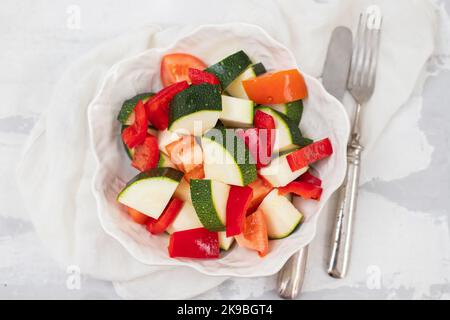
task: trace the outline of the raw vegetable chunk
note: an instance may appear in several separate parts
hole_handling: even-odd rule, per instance
[[[194,68],[202,70],[207,67],[204,62],[198,58],[190,54],[182,53],[171,53],[163,56],[161,63],[161,80],[164,87],[166,87],[177,82],[184,81],[189,81],[189,77],[188,72],[189,68]]]
[[[305,182],[293,181],[285,186],[278,189],[280,195],[284,195],[292,193],[303,198],[303,199],[307,199],[320,200],[322,192],[322,188],[318,186]]]
[[[188,230],[175,232],[170,237],[168,250],[170,257],[174,258],[175,257],[198,258],[202,259],[211,258],[218,258],[220,253],[218,234],[219,233],[210,231],[204,228],[199,228]]]
[[[158,144],[159,150],[168,156],[169,154],[166,148],[166,146],[173,142],[178,140],[181,139],[182,135],[170,131],[166,129],[167,130],[158,131]]]
[[[229,237],[237,235],[242,233],[244,226],[246,214],[249,206],[252,199],[253,193],[253,189],[248,186],[243,187],[237,186],[232,186],[230,189],[227,202],[226,213],[226,236]]]
[[[177,94],[189,88],[189,84],[185,81],[181,81],[173,84],[163,89],[149,99],[149,100],[146,104],[147,111],[147,115],[148,119],[155,128],[159,130],[163,130],[167,129],[169,122],[169,106],[171,102]]]
[[[303,137],[297,123],[296,123],[290,119],[285,115],[269,107],[260,107],[256,109],[273,117],[275,123],[276,133],[275,142],[273,150],[273,153],[277,153],[292,149],[298,146],[304,146],[312,142],[311,140]]]
[[[117,200],[121,203],[155,219],[158,219],[171,198],[183,176],[183,172],[170,168],[155,168],[148,171],[140,173],[127,183],[127,184],[118,195]]]
[[[134,110],[138,102],[140,101],[144,104],[147,102],[150,97],[154,95],[154,93],[148,92],[149,93],[145,93],[139,94],[130,99],[126,100],[123,104],[117,118],[118,121],[122,123],[122,125],[131,125],[135,122],[135,117]]]
[[[182,91],[176,95],[170,103],[169,124],[169,130],[173,132],[178,132],[182,134],[186,134],[199,136],[216,125],[222,110],[222,104],[220,91],[218,86],[205,83],[192,86]]]
[[[132,166],[142,172],[147,171],[158,166],[159,160],[159,152],[158,148],[157,137],[153,135],[147,135],[143,143],[139,145],[134,148],[134,152],[132,158]]]
[[[214,75],[205,71],[197,70],[199,69],[189,68],[189,77],[193,85],[199,85],[197,84],[207,83],[215,85],[220,85],[220,82],[218,78]]]
[[[288,153],[275,158],[272,161],[268,166],[260,169],[260,175],[269,182],[272,186],[277,187],[284,186],[293,181],[303,174],[308,170],[308,165],[295,171],[292,171],[288,163],[287,158],[291,153]]]
[[[285,196],[279,195],[278,190],[274,189],[268,194],[259,207],[258,209],[263,211],[267,225],[268,234],[271,239],[280,239],[289,236],[296,228],[302,220],[303,216]]]
[[[306,98],[307,96],[307,90],[305,81],[300,72],[296,69],[292,69],[290,70],[286,70],[275,72],[267,73],[252,79],[248,79],[243,81],[244,88],[248,97],[256,103],[261,104],[277,104],[290,102]]]
[[[225,89],[241,74],[251,65],[251,61],[245,52],[241,50],[229,56],[217,63],[205,69],[205,71],[214,74],[220,81],[223,89]]]
[[[297,125],[300,123],[303,111],[303,101],[301,100],[297,100],[299,101],[295,101],[282,104],[278,104],[270,105],[271,108],[285,115],[290,119],[296,123]]]
[[[220,249],[225,250],[223,251],[228,251],[231,247],[234,241],[234,237],[228,237],[226,236],[226,232],[218,232],[219,239],[219,243]]]
[[[269,250],[268,237],[268,229],[266,221],[265,215],[262,210],[258,209],[257,211],[253,213],[246,217],[244,227],[243,233],[235,237],[239,245],[246,248],[257,251],[260,256],[263,257],[267,254]]]
[[[223,182],[227,184],[242,186],[249,184],[256,179],[256,162],[251,155],[243,140],[237,137],[235,130],[222,128],[218,129],[214,129],[208,132],[202,137],[201,141],[204,159],[205,178]]]
[[[132,208],[128,207],[126,207],[128,213],[134,222],[139,223],[137,224],[145,225],[151,218],[144,214]]]
[[[250,66],[229,85],[226,90],[231,96],[244,99],[249,99],[245,91],[243,86],[242,81],[254,78],[266,72],[265,66],[261,63],[257,63]]]
[[[188,202],[184,202],[183,206],[178,214],[171,224],[167,229],[167,232],[170,234],[175,232],[204,227],[203,226],[200,221],[192,204]]]
[[[330,140],[327,138],[322,140],[315,142],[305,147],[300,149],[293,152],[287,156],[287,160],[292,171],[295,171],[310,164],[320,160],[329,157],[333,153],[333,149]]]
[[[202,165],[203,161],[203,153],[201,148],[197,142],[194,136],[183,136],[182,138],[166,146],[166,149],[172,162],[180,170],[186,173],[191,171],[197,167]]]
[[[175,169],[176,169],[176,167],[172,162],[169,157],[164,154],[165,153],[159,152],[159,160],[157,166],[161,168],[168,167]]]
[[[191,197],[193,205],[200,220],[205,228],[212,231],[224,231],[226,223],[226,213],[227,203],[230,187],[226,184],[217,181],[209,180],[201,180],[191,179],[190,181]]]
[[[254,212],[266,196],[272,191],[274,187],[266,180],[260,176],[258,175],[257,179],[253,182],[248,185],[253,190],[252,197],[247,213],[251,213]]]
[[[175,219],[183,206],[183,201],[177,198],[172,198],[169,203],[160,216],[157,220],[153,219],[147,222],[147,230],[151,233],[156,235],[164,232]]]
[[[254,105],[253,101],[245,99],[236,98],[228,96],[222,95],[222,111],[219,118],[223,124],[229,127],[235,127],[239,128],[248,127],[252,126],[253,123]]]

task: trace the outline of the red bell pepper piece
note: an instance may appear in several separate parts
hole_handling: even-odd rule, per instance
[[[158,141],[156,136],[152,135],[147,135],[147,136],[142,144],[135,147],[135,151],[133,155],[132,166],[141,171],[142,172],[147,171],[157,166],[159,160],[159,156]]]
[[[252,250],[256,250],[261,257],[265,256],[269,250],[268,238],[267,225],[264,214],[262,210],[259,209],[245,218],[245,223],[243,232],[235,237],[239,245],[239,246],[247,248]]]
[[[237,235],[242,233],[245,221],[246,214],[253,195],[253,189],[247,186],[242,187],[240,186],[231,186],[227,202],[226,213],[226,236],[229,237]]]
[[[302,197],[303,199],[307,199],[320,200],[320,199],[322,192],[322,188],[318,186],[309,183],[303,182],[294,181],[283,187],[279,187],[278,192],[280,195],[284,195],[289,193],[293,193],[297,195]]]
[[[146,137],[147,133],[147,126],[148,126],[146,110],[143,102],[140,100],[137,104],[134,110],[135,114],[135,119],[134,123],[130,126],[124,129],[122,133],[122,139],[129,148],[133,148],[138,145],[143,143]]]
[[[195,85],[206,83],[214,85],[220,85],[220,82],[218,78],[214,75],[205,71],[200,70],[193,68],[189,68],[188,74],[192,84]]]
[[[148,231],[153,234],[159,234],[163,233],[174,220],[177,216],[184,204],[184,202],[177,198],[172,198],[168,205],[166,207],[161,215],[157,220],[153,219],[153,221],[149,221],[146,226]]]
[[[148,118],[155,128],[159,130],[163,130],[168,127],[169,115],[169,105],[174,96],[178,93],[184,90],[190,86],[186,81],[182,81],[173,84],[163,89],[149,99],[146,103],[147,112]]]
[[[257,169],[267,166],[270,163],[272,154],[275,136],[275,122],[273,117],[261,111],[257,110],[254,116],[254,122],[255,128],[251,128],[246,130],[240,129],[236,131],[236,134],[243,139],[253,157],[256,161],[256,165]]]
[[[170,257],[175,258],[175,257],[198,258],[218,258],[220,251],[218,233],[210,231],[204,228],[197,228],[195,229],[186,230],[173,233],[170,237],[169,245],[168,249]]]
[[[330,156],[333,152],[332,146],[330,140],[328,138],[315,142],[309,145],[291,153],[287,156],[287,160],[290,167],[291,171],[296,171],[310,164]]]
[[[321,187],[322,183],[321,179],[316,177],[313,175],[308,171],[307,171],[298,178],[297,177],[296,181],[308,183]]]

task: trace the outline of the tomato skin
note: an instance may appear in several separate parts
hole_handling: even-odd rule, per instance
[[[218,78],[214,75],[210,73],[200,70],[193,68],[189,68],[189,70],[188,74],[192,84],[195,85],[205,83],[207,83],[215,85],[220,85],[220,82]]]
[[[205,69],[207,67],[205,63],[201,60],[193,55],[182,53],[173,53],[165,55],[162,59],[160,70],[161,80],[164,87],[168,86],[174,83],[182,81],[190,81],[188,72],[189,68],[193,68],[201,70]]]
[[[253,192],[251,201],[248,209],[247,214],[250,214],[255,211],[260,204],[266,196],[268,194],[273,190],[273,187],[269,182],[259,175],[258,174],[258,178],[253,182],[248,185],[248,187],[252,188]]]
[[[261,104],[275,104],[286,103],[306,98],[307,96],[307,90],[305,81],[300,72],[296,69],[290,69],[277,72],[273,72],[264,74],[255,78],[244,80],[242,83],[245,90],[250,100],[252,100],[256,103]]]
[[[133,220],[135,222],[139,224],[144,225],[150,220],[152,220],[152,218],[130,207],[126,207],[128,212],[128,213]]]
[[[159,160],[159,156],[158,141],[156,136],[152,135],[147,135],[147,136],[142,144],[135,147],[135,151],[133,156],[132,165],[134,167],[142,172],[147,171],[157,166]]]
[[[258,209],[258,210],[246,217],[243,232],[235,237],[239,245],[246,248],[257,251],[260,257],[264,257],[268,253],[269,249],[268,240],[267,225],[265,219],[264,214],[262,210]]]

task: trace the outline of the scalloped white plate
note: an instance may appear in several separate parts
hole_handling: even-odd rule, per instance
[[[137,172],[131,167],[120,140],[120,126],[116,118],[123,101],[139,93],[147,91],[158,91],[161,87],[159,70],[161,57],[168,52],[184,52],[194,54],[202,59],[208,64],[215,63],[230,54],[242,49],[249,55],[254,62],[262,62],[268,70],[298,68],[294,57],[288,49],[270,37],[264,30],[257,26],[239,23],[220,25],[204,25],[180,39],[168,48],[153,48],[131,58],[122,61],[113,66],[105,78],[100,91],[88,107],[88,118],[92,143],[98,167],[93,178],[93,191],[97,201],[99,218],[105,231],[116,239],[140,262],[155,266],[189,266],[207,275],[256,277],[271,275],[277,272],[292,254],[310,242],[314,237],[319,214],[332,193],[338,188],[344,178],[346,166],[346,148],[350,127],[346,113],[341,103],[328,93],[316,79],[304,74],[310,96],[304,102],[304,114],[300,125],[304,135],[314,139],[329,137],[335,152],[329,159],[322,161],[315,167],[323,181],[323,194],[320,202],[293,200],[306,216],[304,223],[290,236],[281,240],[270,241],[270,253],[264,258],[260,258],[256,253],[237,246],[216,260],[172,259],[167,255],[168,236],[152,236],[141,226],[133,222],[116,201],[116,196],[121,189]]]

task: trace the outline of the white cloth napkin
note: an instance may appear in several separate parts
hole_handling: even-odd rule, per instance
[[[89,145],[86,112],[86,108],[94,96],[105,73],[114,63],[149,48],[166,46],[198,24],[238,21],[257,24],[264,28],[276,39],[290,48],[295,55],[303,71],[320,78],[331,31],[338,25],[344,25],[354,29],[360,12],[371,3],[380,4],[384,16],[377,84],[373,98],[364,110],[363,119],[363,142],[366,147],[366,157],[397,110],[408,100],[427,61],[433,52],[437,17],[432,3],[424,0],[370,1],[355,0],[315,1],[310,0],[300,1],[240,1],[214,2],[203,0],[189,3],[188,7],[181,1],[154,1],[154,12],[149,12],[149,22],[159,21],[161,16],[168,16],[168,23],[184,25],[183,28],[172,27],[163,31],[155,26],[146,27],[107,42],[73,64],[63,76],[54,90],[51,102],[34,129],[24,151],[18,170],[19,186],[37,233],[61,266],[78,265],[83,273],[98,278],[113,281],[118,294],[124,298],[177,299],[193,297],[223,282],[227,278],[205,276],[188,268],[150,267],[137,262],[125,250],[121,245],[102,230],[97,217],[95,201],[91,192],[91,179],[94,168],[93,155]],[[348,106],[352,105],[351,100],[347,98]]]

